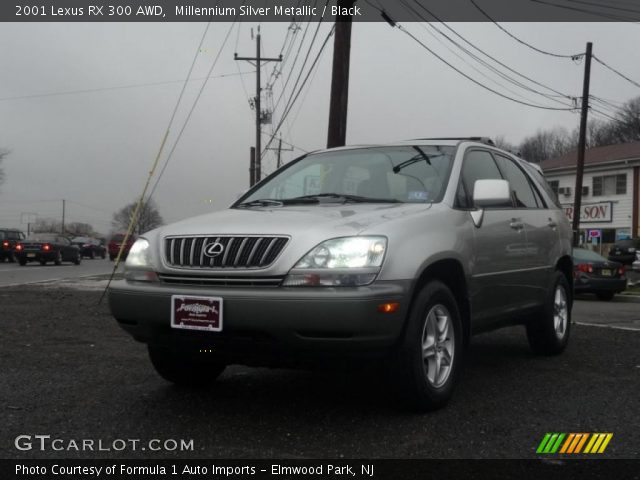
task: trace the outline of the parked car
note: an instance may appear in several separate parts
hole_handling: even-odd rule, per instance
[[[81,255],[80,250],[77,246],[72,244],[68,238],[60,234],[54,233],[37,233],[29,236],[24,240],[16,245],[14,252],[19,264],[23,266],[30,262],[38,261],[42,266],[48,262],[52,262],[56,265],[60,265],[64,261],[71,262],[78,266],[81,262]]]
[[[482,139],[432,139],[377,146],[338,148],[311,153],[294,160],[253,187],[227,210],[193,218],[147,232],[133,244],[125,265],[125,279],[113,282],[108,294],[111,311],[121,327],[147,346],[151,362],[161,377],[178,384],[204,384],[212,381],[230,364],[301,366],[346,358],[376,359],[390,371],[397,393],[420,411],[440,407],[448,400],[461,373],[464,350],[472,334],[514,324],[524,324],[533,351],[550,355],[562,353],[569,340],[573,285],[570,224],[540,172],[526,162]]]
[[[636,253],[636,258],[634,262],[632,264],[632,270],[635,272],[640,272],[640,250],[637,250]]]
[[[610,249],[608,257],[609,260],[619,262],[625,265],[630,265],[636,260],[636,251],[640,250],[640,238],[633,238],[631,239],[619,240]]]
[[[111,238],[108,244],[108,251],[110,260],[113,261],[117,258],[119,252],[126,235],[125,233],[115,233]],[[124,259],[126,259],[130,249],[137,239],[136,235],[131,235],[128,239],[123,250],[122,257]]]
[[[579,248],[573,248],[574,274],[574,289],[575,293],[594,293],[600,300],[609,301],[613,299],[615,294],[626,290],[627,281],[624,264],[617,262],[613,262],[590,250]]]
[[[106,258],[106,248],[101,244],[99,240],[91,237],[75,237],[71,239],[72,244],[77,245],[80,249],[82,257],[88,257],[92,259],[99,257],[103,259]]]
[[[15,262],[14,253],[14,249],[17,243],[23,240],[25,236],[23,232],[16,229],[0,228],[0,262],[4,262],[6,260],[10,262]]]

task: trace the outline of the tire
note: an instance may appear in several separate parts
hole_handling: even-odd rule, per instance
[[[95,259],[95,251],[91,250],[90,255],[89,254],[90,259],[93,259],[91,260]]]
[[[436,409],[445,405],[451,396],[460,374],[463,362],[463,351],[464,347],[462,323],[457,303],[449,288],[439,281],[432,281],[422,288],[413,302],[400,348],[398,362],[393,376],[400,382],[399,389],[406,403],[413,409],[419,411],[427,411]]]
[[[101,255],[101,259],[105,259],[106,257],[106,253],[103,251],[102,250],[100,257]]]
[[[597,298],[602,301],[611,301],[614,297],[615,293],[610,291],[606,291],[604,292],[600,292],[596,293]]]
[[[43,260],[39,260],[39,262],[41,266],[45,266],[47,263],[47,261]]]
[[[78,252],[75,259],[73,260],[73,264],[76,265],[80,265],[82,258],[82,256],[80,252]]]
[[[13,253],[9,253],[7,257],[7,261],[10,263],[14,263],[16,262],[16,258],[14,254]]]
[[[19,265],[22,266],[26,266],[27,262],[27,260],[22,258],[21,257],[18,261]]]
[[[58,266],[61,265],[62,261],[62,255],[60,251],[58,251],[54,260],[54,264]]]
[[[571,326],[572,291],[566,278],[561,272],[555,271],[552,287],[548,293],[546,303],[540,317],[527,324],[526,329],[528,341],[531,348],[536,354],[555,355],[562,353],[568,344]]]
[[[115,256],[110,254],[109,257],[110,261],[114,261],[116,257]]]
[[[164,379],[177,385],[193,387],[203,387],[213,384],[217,378],[221,375],[227,366],[213,357],[205,356],[201,359],[182,352],[166,348],[148,345],[148,351],[151,362],[157,373]]]

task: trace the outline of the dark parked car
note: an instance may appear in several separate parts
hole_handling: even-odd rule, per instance
[[[636,251],[640,249],[640,238],[620,240],[611,247],[608,257],[609,260],[619,262],[625,265],[631,265],[636,259]]]
[[[60,265],[64,261],[68,261],[77,265],[80,264],[82,256],[78,247],[72,244],[70,240],[62,235],[54,233],[40,233],[31,235],[15,246],[14,254],[19,263],[23,266],[29,262],[38,261],[42,266],[51,261],[56,265]]]
[[[14,263],[15,259],[13,253],[16,244],[23,240],[25,237],[24,233],[16,229],[10,229],[0,228],[0,262],[7,260]]]
[[[92,259],[99,257],[103,259],[106,258],[106,248],[101,243],[98,239],[90,237],[75,237],[71,239],[72,244],[77,245],[80,249],[82,257],[88,257]]]
[[[125,233],[115,233],[111,238],[108,244],[109,257],[111,261],[115,260],[118,255],[120,249],[125,237]],[[136,235],[131,235],[128,239],[126,244],[123,250],[122,258],[125,259],[130,249],[133,244],[137,239]]]
[[[621,263],[609,261],[600,255],[592,251],[579,248],[573,248],[574,274],[574,285],[575,293],[594,293],[601,300],[610,301],[616,293],[620,293],[626,289],[627,279],[625,275],[625,267]]]

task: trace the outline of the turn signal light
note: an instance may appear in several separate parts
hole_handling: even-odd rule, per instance
[[[386,303],[379,305],[377,309],[379,313],[393,313],[397,311],[400,305],[399,303]]]

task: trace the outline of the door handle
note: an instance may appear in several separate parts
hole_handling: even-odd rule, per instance
[[[555,229],[557,227],[557,223],[550,218],[549,217],[548,225],[550,228]]]
[[[514,219],[516,218],[512,219],[511,218],[510,227],[511,228],[519,231],[522,230],[524,228],[524,224],[523,223],[520,219]]]

